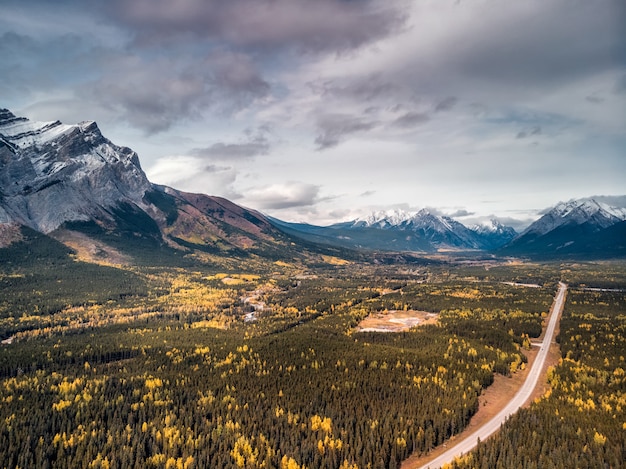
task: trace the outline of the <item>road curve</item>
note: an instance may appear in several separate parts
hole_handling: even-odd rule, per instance
[[[540,349],[524,383],[512,400],[494,417],[470,435],[419,469],[436,469],[452,461],[456,457],[466,453],[473,449],[476,445],[478,437],[482,442],[498,430],[508,417],[516,412],[530,397],[537,384],[546,360],[550,345],[553,340],[558,319],[563,309],[567,285],[561,282],[557,294],[553,303],[549,321]]]

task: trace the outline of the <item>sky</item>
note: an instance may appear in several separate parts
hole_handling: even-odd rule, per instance
[[[99,0],[1,0],[0,5],[0,106],[36,121],[60,120],[68,124],[95,119],[106,138],[136,151],[149,180],[186,191],[217,195],[284,220],[322,225],[351,220],[381,210],[416,211],[425,207],[469,225],[493,217],[519,228],[558,202],[592,195],[626,195],[626,2],[620,0]]]

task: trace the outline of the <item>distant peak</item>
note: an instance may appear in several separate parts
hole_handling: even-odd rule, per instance
[[[83,121],[78,124],[78,126],[82,132],[86,132],[99,131],[98,124],[94,121]]]
[[[421,218],[428,217],[441,218],[445,218],[447,219],[448,217],[434,213],[430,209],[426,208],[423,208],[417,212],[416,213],[413,218]]]
[[[581,199],[573,199],[566,202],[560,202],[547,212],[538,220],[529,226],[524,233],[533,233],[543,235],[553,230],[558,227],[566,224],[575,225],[589,224],[603,228],[610,226],[616,222],[626,220],[626,208],[613,206],[606,203],[597,201],[592,198],[585,198]]]
[[[355,220],[354,224],[363,224],[367,226],[379,225],[380,226],[395,226],[407,221],[412,217],[412,214],[400,209],[393,209],[387,210],[376,211],[365,217],[359,218]]]
[[[0,126],[1,126],[9,124],[20,121],[26,121],[29,120],[23,117],[18,117],[13,114],[10,110],[6,109],[2,108],[4,109],[0,109]]]
[[[561,218],[569,217],[574,213],[580,213],[580,214],[588,217],[598,213],[607,216],[612,216],[623,220],[626,219],[626,209],[619,207],[612,206],[606,203],[597,201],[593,198],[584,198],[582,199],[573,199],[566,202],[561,202],[554,207],[549,213]]]
[[[5,108],[1,108],[0,111],[0,120],[2,120],[10,118],[15,118],[16,116],[9,110]]]

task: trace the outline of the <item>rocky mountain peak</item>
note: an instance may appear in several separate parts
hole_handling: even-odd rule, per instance
[[[63,124],[59,121],[35,122],[22,117],[16,117],[10,110],[2,109],[0,115],[0,149],[0,214],[3,222],[12,221],[46,233],[54,230],[65,222],[107,217],[107,209],[123,202],[131,202],[136,205],[141,204],[144,194],[152,187],[141,168],[136,153],[128,148],[116,146],[104,137],[95,122],[88,121],[73,125]]]
[[[16,117],[10,110],[6,109],[2,108],[4,109],[0,109],[0,126],[6,125],[16,121],[26,121],[29,120],[23,117]]]
[[[591,198],[577,199],[559,203],[549,210],[538,220],[529,226],[522,235],[529,234],[544,235],[563,225],[577,225],[588,224],[603,229],[613,225],[618,222],[626,220],[626,209],[618,207],[614,207]]]

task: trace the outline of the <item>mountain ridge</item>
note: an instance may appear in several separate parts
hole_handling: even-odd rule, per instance
[[[626,200],[626,196],[599,196],[561,202],[548,210],[520,234],[494,219],[489,224],[466,226],[450,217],[425,208],[413,213],[397,210],[375,212],[366,217],[325,227],[285,222],[241,206],[221,197],[189,193],[150,182],[141,167],[138,155],[130,148],[115,145],[104,137],[94,120],[68,125],[59,121],[35,122],[0,108],[0,244],[5,245],[20,237],[14,225],[25,226],[36,231],[75,241],[84,237],[67,235],[72,230],[118,242],[118,247],[124,248],[124,242],[143,240],[152,246],[164,246],[183,253],[202,252],[213,255],[268,256],[275,258],[299,255],[298,250],[314,246],[335,252],[342,249],[429,253],[445,251],[469,251],[521,256],[560,254],[569,256],[602,249],[609,254],[623,255],[620,224],[626,220],[626,207],[618,207],[610,203]]]
[[[351,221],[339,223],[324,227],[307,224],[290,223],[274,219],[270,219],[282,229],[290,233],[315,242],[354,248],[364,248],[395,251],[405,250],[432,253],[444,250],[467,251],[477,251],[494,249],[503,246],[517,234],[513,228],[504,226],[494,220],[491,225],[491,229],[479,226],[470,228],[449,217],[435,214],[426,208],[413,213],[397,210],[374,212],[368,216]]]

